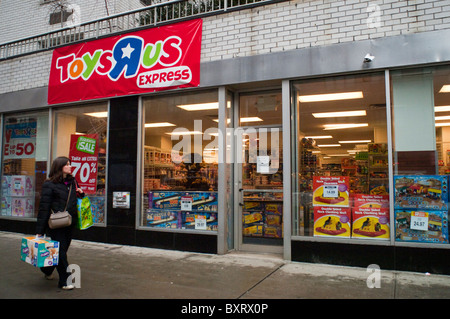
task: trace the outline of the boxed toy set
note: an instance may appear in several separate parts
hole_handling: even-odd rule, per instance
[[[283,237],[282,216],[283,210],[282,193],[272,192],[268,192],[246,191],[244,197],[243,210],[242,215],[243,235],[247,237],[281,238]]]
[[[7,216],[30,217],[34,217],[35,210],[34,187],[34,177],[26,175],[2,175],[1,187],[0,210],[1,215]]]
[[[394,205],[395,211],[395,237],[397,241],[408,241],[434,243],[448,243],[448,176],[442,175],[405,175],[405,176],[394,176],[395,201]]]
[[[216,231],[218,226],[217,217],[217,192],[189,191],[148,191],[148,197],[149,209],[146,211],[144,223],[148,226],[160,228],[179,229],[185,229],[208,230]]]
[[[36,267],[42,267],[55,266],[58,264],[59,256],[59,242],[44,238],[28,237],[23,237],[21,245],[21,260],[32,265]]]
[[[315,176],[313,182],[314,229],[314,236],[321,237],[361,238],[379,240],[389,240],[390,236],[389,205],[389,196],[380,194],[349,194],[349,178],[341,176]]]

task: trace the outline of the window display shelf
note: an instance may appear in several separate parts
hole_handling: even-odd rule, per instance
[[[253,190],[244,190],[242,219],[243,225],[243,233],[244,237],[275,238],[283,238],[283,195],[282,191],[272,190],[266,190],[264,191],[255,189]]]

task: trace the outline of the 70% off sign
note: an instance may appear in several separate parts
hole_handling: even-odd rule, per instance
[[[72,175],[76,178],[80,187],[87,194],[92,194],[96,192],[97,182],[98,147],[98,134],[80,135],[71,134],[71,144],[69,158],[71,159],[71,163],[73,167]]]

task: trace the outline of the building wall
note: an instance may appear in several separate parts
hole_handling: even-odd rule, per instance
[[[347,0],[343,1],[321,0],[293,0],[204,18],[202,44],[201,62],[208,62],[294,50],[389,37],[414,33],[432,32],[450,28],[450,0]],[[47,86],[52,51],[7,60],[0,62],[0,94],[34,88]],[[8,23],[2,20],[7,5],[11,6],[13,1],[5,0],[0,3],[0,35]],[[21,7],[21,11],[28,12],[27,7]],[[13,38],[20,38],[18,32]]]
[[[44,33],[56,30],[62,27],[60,23],[52,25],[49,24],[50,13],[54,12],[55,3],[45,3],[41,0],[23,0],[19,1],[9,0],[2,0],[0,3],[0,43],[3,43]],[[56,2],[66,3],[76,10],[77,16],[74,20],[75,14],[70,17],[68,23],[72,23],[76,22],[81,23],[86,22],[107,16],[143,7],[138,0],[100,0],[93,1],[91,0],[61,0]],[[69,26],[66,23],[62,26]]]

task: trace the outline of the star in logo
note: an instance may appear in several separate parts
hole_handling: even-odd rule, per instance
[[[123,52],[122,58],[126,57],[130,59],[131,54],[135,49],[131,47],[129,43],[128,44],[125,48],[122,48],[122,52]]]

